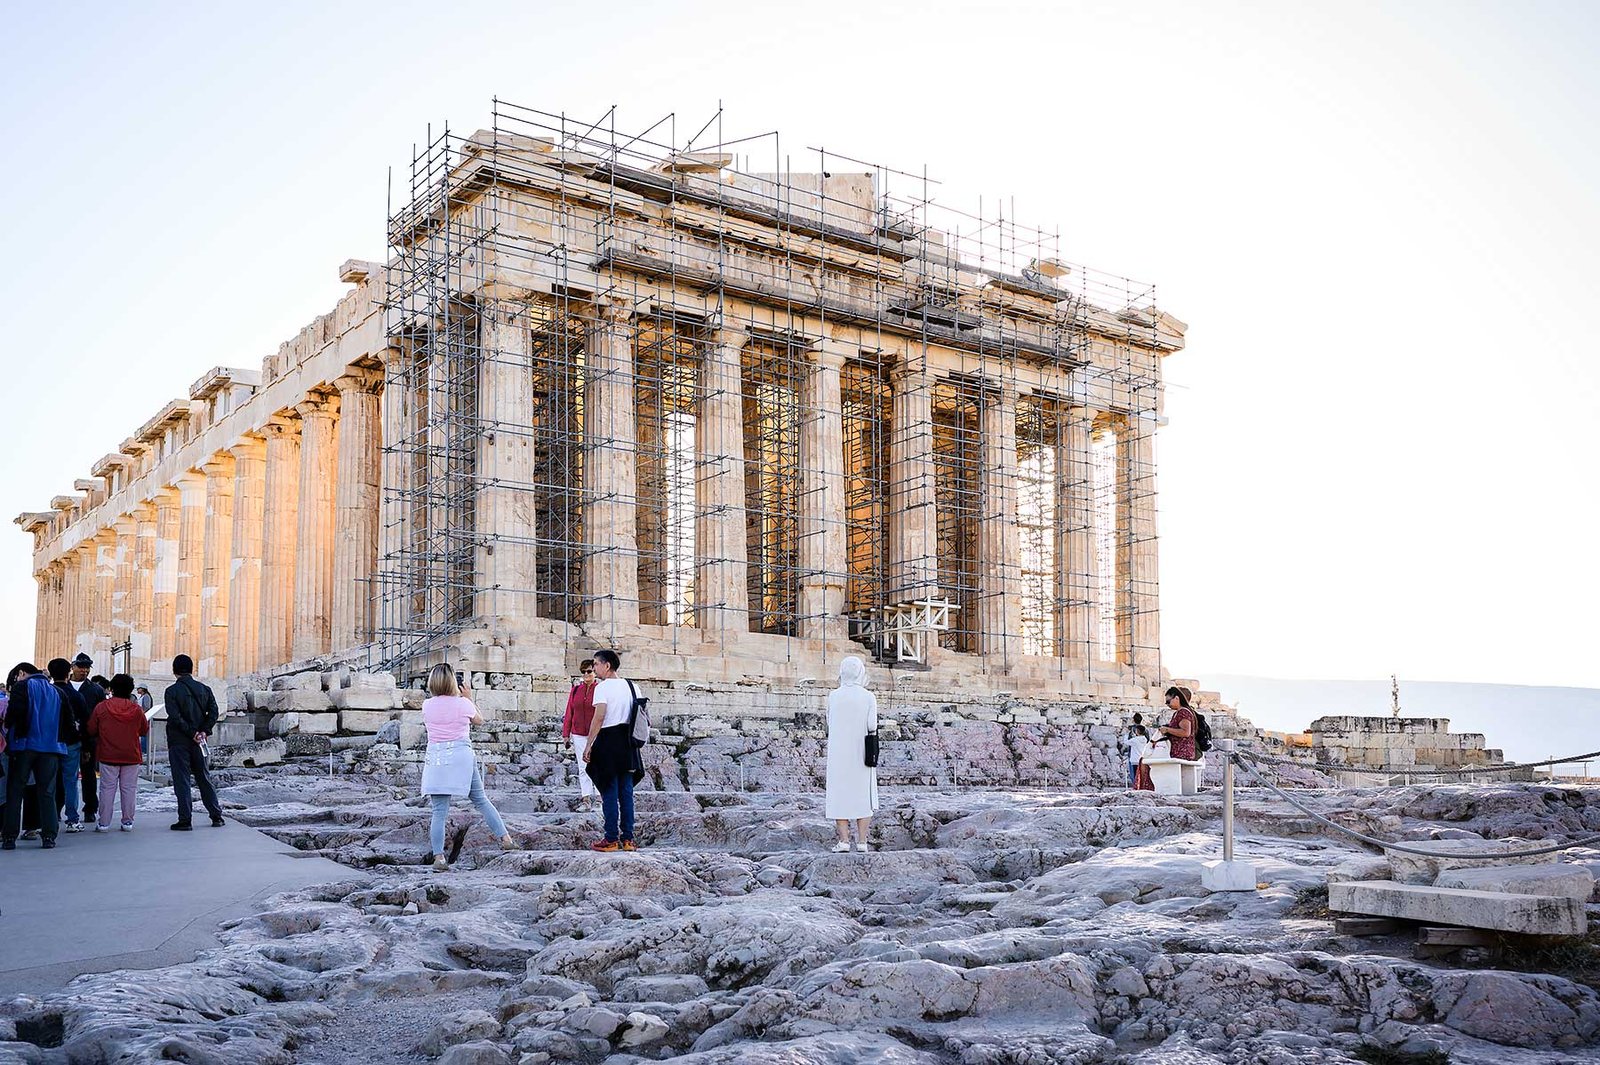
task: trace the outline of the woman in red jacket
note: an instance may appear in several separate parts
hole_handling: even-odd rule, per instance
[[[576,756],[582,810],[592,810],[596,788],[585,770],[583,756],[589,737],[594,709],[593,698],[596,681],[592,659],[584,659],[580,664],[581,680],[570,690],[562,726],[562,739],[573,748]]]
[[[88,733],[96,742],[96,754],[99,765],[99,805],[96,832],[109,832],[114,799],[121,793],[121,831],[132,831],[134,822],[138,773],[142,761],[141,738],[149,733],[149,725],[143,709],[133,698],[134,681],[128,674],[117,674],[111,681],[111,697],[97,705],[88,723]]]

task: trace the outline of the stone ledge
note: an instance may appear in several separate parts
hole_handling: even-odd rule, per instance
[[[1404,884],[1387,881],[1352,881],[1330,883],[1328,907],[1330,911],[1406,919],[1419,922],[1538,935],[1583,935],[1587,929],[1584,903],[1570,898]]]

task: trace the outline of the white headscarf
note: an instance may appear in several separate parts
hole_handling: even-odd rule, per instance
[[[853,656],[847,656],[840,662],[839,677],[841,687],[864,687],[867,676],[866,668],[863,661],[859,657]]]

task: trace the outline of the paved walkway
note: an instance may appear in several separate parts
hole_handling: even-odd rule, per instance
[[[197,804],[196,828],[190,833],[170,832],[171,809],[139,809],[139,824],[134,832],[61,834],[55,850],[43,850],[37,841],[18,840],[17,850],[0,854],[0,996],[44,992],[60,988],[79,974],[125,968],[145,969],[191,961],[199,952],[218,945],[217,926],[225,920],[253,912],[253,903],[275,892],[362,875],[324,858],[306,855],[232,819],[224,828],[212,829]]]

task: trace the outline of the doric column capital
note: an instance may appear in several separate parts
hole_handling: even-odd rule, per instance
[[[893,379],[904,380],[917,385],[930,383],[933,374],[929,365],[926,352],[920,346],[891,352],[887,361]]]
[[[226,450],[215,453],[199,467],[208,479],[231,477],[234,469],[235,459],[231,452]]]
[[[735,351],[741,350],[749,340],[749,332],[742,324],[723,321],[712,326],[709,335],[710,342],[720,349],[731,349]]]
[[[811,341],[807,348],[807,357],[818,366],[837,370],[843,367],[849,355],[853,354],[859,349],[855,346],[826,337]]]
[[[576,312],[586,328],[622,328],[630,325],[637,311],[634,301],[626,297],[611,295],[599,295],[589,304],[578,304]]]
[[[300,416],[294,408],[286,408],[271,415],[257,431],[264,439],[269,440],[295,435],[300,431]]]
[[[341,397],[352,393],[371,394],[380,394],[384,384],[384,372],[379,369],[356,366],[346,367],[346,372],[334,380],[333,384]]]
[[[303,421],[321,418],[332,418],[337,416],[339,409],[338,393],[319,391],[313,391],[293,407]]]
[[[251,433],[242,436],[229,447],[227,452],[236,462],[241,459],[258,458],[264,457],[265,447],[265,440],[257,434]]]

